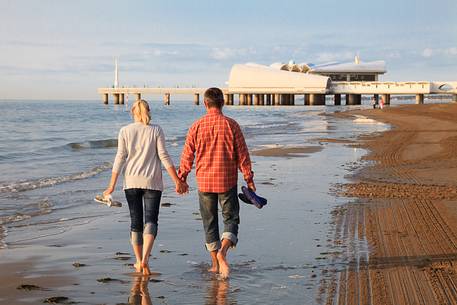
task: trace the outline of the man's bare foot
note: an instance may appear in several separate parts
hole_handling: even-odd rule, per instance
[[[217,253],[217,258],[219,266],[219,272],[222,279],[226,279],[229,277],[230,273],[230,268],[228,263],[226,260],[226,255],[224,254],[221,251]]]
[[[135,270],[137,271],[135,272],[140,272],[141,274],[142,270],[142,266],[141,262],[136,262],[134,265]]]
[[[143,271],[143,275],[147,276],[151,275],[151,271],[150,271],[148,263],[144,263],[144,262],[140,265],[142,265]]]

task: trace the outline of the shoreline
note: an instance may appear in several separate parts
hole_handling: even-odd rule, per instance
[[[336,193],[340,196],[351,198],[349,203],[334,210],[335,243],[345,242],[346,252],[339,259],[344,261],[342,269],[333,271],[333,280],[320,286],[327,292],[326,304],[457,304],[455,289],[457,281],[457,184],[457,104],[434,104],[430,105],[410,105],[374,110],[359,110],[337,113],[336,117],[347,119],[359,115],[391,125],[392,129],[381,133],[360,137],[355,146],[368,150],[368,154],[363,158],[361,166],[355,168],[350,178],[351,182],[337,186]]]

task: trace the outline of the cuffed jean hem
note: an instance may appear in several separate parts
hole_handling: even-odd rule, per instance
[[[206,243],[205,245],[207,250],[210,252],[219,250],[221,247],[221,243],[220,241],[216,241],[211,243]]]
[[[234,233],[230,232],[224,232],[222,235],[221,240],[222,240],[226,239],[231,241],[232,243],[231,248],[235,248],[237,244],[238,240],[237,236]]]
[[[158,225],[153,223],[146,223],[144,227],[143,235],[144,234],[152,234],[154,237],[154,239],[157,235],[158,229]]]
[[[130,237],[132,245],[142,245],[143,243],[143,232],[139,232],[131,231]]]

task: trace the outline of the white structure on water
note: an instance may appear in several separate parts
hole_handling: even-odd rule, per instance
[[[118,67],[118,59],[119,58],[115,57],[115,67],[114,84],[114,88],[119,88]]]

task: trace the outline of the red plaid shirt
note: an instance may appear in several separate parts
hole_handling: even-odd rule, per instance
[[[210,108],[207,114],[195,122],[191,127],[188,132],[185,145],[182,153],[178,175],[181,178],[186,179],[192,168],[194,157],[196,158],[196,173],[198,188],[200,192],[222,193],[226,192],[237,184],[237,178],[238,168],[240,169],[246,182],[251,182],[253,178],[249,153],[241,129],[236,121],[223,115],[220,109],[214,108]]]

